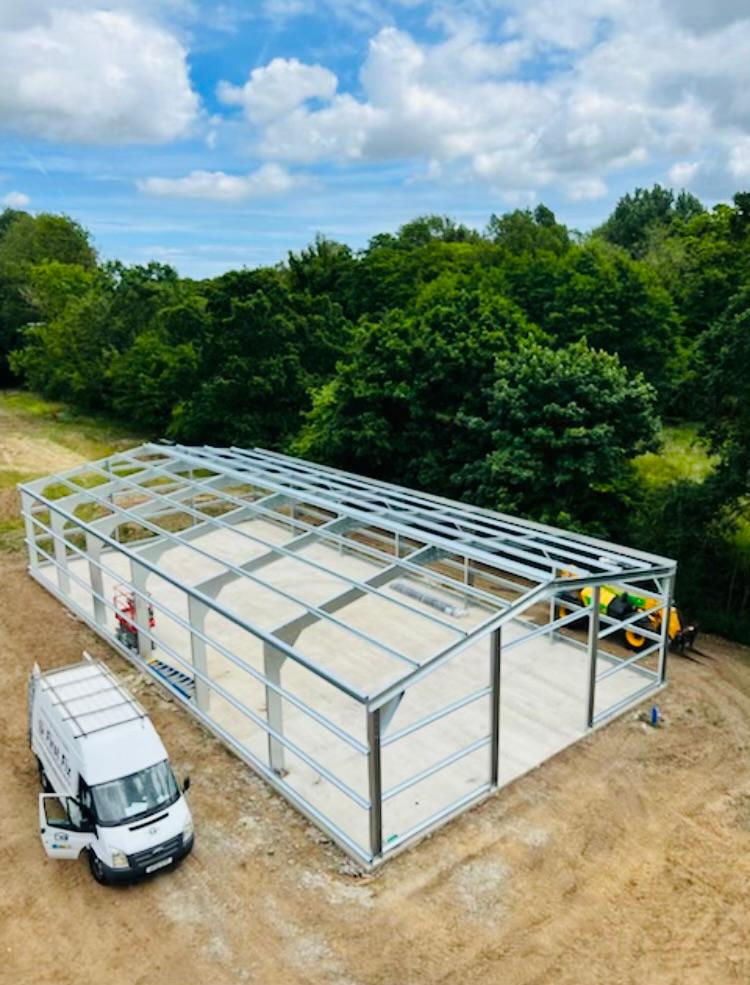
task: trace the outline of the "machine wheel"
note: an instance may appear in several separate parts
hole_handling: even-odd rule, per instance
[[[555,620],[560,619],[574,611],[571,605],[570,609],[564,605],[565,601],[569,601],[576,606],[580,606],[580,599],[572,593],[566,593],[560,596],[560,600],[556,602],[554,612]],[[583,614],[580,619],[572,620],[564,629],[576,629],[587,625],[587,618]]]
[[[647,629],[649,628],[649,623],[647,619],[643,619],[628,627],[624,632],[624,641],[627,648],[635,652],[645,648],[649,642],[647,638],[641,635],[637,631],[637,626],[640,625]]]
[[[104,885],[108,882],[105,870],[101,862],[93,849],[88,849],[88,856],[89,868],[92,876],[97,883]]]

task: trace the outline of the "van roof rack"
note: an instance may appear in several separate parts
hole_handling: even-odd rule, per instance
[[[69,722],[74,739],[82,738],[97,732],[147,717],[147,713],[124,686],[120,684],[106,665],[100,662],[95,662],[86,654],[87,659],[75,665],[41,674],[41,679],[53,701],[64,713],[63,721]]]

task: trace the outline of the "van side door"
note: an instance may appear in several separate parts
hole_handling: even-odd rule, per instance
[[[73,797],[62,796],[55,794],[39,794],[39,821],[42,843],[48,857],[60,859],[76,859],[82,850],[90,846],[97,839],[94,826],[86,816],[77,800]]]

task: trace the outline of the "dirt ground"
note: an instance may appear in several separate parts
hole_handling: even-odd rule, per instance
[[[375,877],[357,877],[343,855],[157,688],[147,683],[26,575],[14,483],[20,477],[108,452],[108,428],[65,421],[57,408],[24,394],[0,397],[0,860],[0,985],[193,985],[281,985],[412,985],[490,983],[501,985],[727,985],[750,982],[750,928],[746,911],[750,884],[750,651],[708,637],[699,644],[716,658],[699,664],[675,657],[670,662],[670,686],[658,699],[667,725],[655,731],[629,715],[584,740],[391,862]],[[132,887],[102,888],[92,881],[85,863],[46,860],[37,831],[37,775],[26,737],[26,677],[35,659],[45,668],[77,661],[83,648],[105,658],[134,687],[156,723],[178,772],[192,775],[190,798],[196,824],[196,851],[180,868]]]
[[[496,982],[505,985],[574,985],[634,983],[696,985],[750,981],[750,938],[746,903],[750,886],[750,655],[715,638],[701,643],[716,658],[701,664],[673,658],[670,687],[660,698],[667,725],[654,731],[630,715],[588,738],[390,863],[374,877],[357,877],[341,854],[154,685],[147,684],[27,576],[21,558],[0,557],[0,669],[4,706],[0,726],[0,858],[4,875],[0,901],[0,981],[15,984],[118,983],[323,983],[327,985]],[[34,659],[47,668],[76,660],[84,647],[106,658],[136,689],[163,737],[178,771],[190,771],[197,838],[195,853],[177,870],[132,887],[104,888],[93,882],[84,863],[46,860],[37,832],[37,775],[26,741],[25,678]]]

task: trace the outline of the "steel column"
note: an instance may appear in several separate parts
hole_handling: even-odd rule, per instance
[[[374,862],[382,853],[382,779],[381,756],[381,708],[367,712],[367,732],[369,752],[368,760],[369,795],[370,805],[369,811],[370,845],[371,855]]]
[[[26,538],[29,556],[29,565],[32,570],[38,569],[39,565],[39,555],[36,546],[36,532],[32,517],[32,511],[35,501],[27,492],[21,491],[22,512],[24,521]]]
[[[131,583],[135,590],[134,595],[135,623],[137,631],[137,637],[138,653],[142,660],[147,661],[151,658],[152,650],[152,642],[149,635],[150,631],[149,621],[149,603],[147,599],[146,585],[149,572],[146,568],[131,558],[130,564],[131,570]]]
[[[54,556],[58,566],[57,570],[58,586],[63,594],[70,595],[70,580],[68,572],[68,563],[65,539],[65,518],[52,510],[50,510],[50,524],[53,535]]]
[[[675,577],[671,575],[664,580],[664,599],[663,618],[661,630],[661,645],[659,655],[658,675],[660,684],[664,684],[666,680],[668,654],[670,642],[669,635],[669,623],[671,611]]]
[[[195,672],[194,676],[195,700],[197,707],[204,712],[210,711],[210,689],[203,677],[208,677],[207,653],[205,637],[205,621],[209,611],[207,605],[191,596],[187,595],[189,624],[196,632],[190,632],[191,660]]]
[[[593,589],[590,610],[588,643],[589,665],[589,675],[587,701],[587,712],[586,727],[591,728],[594,722],[598,648],[600,620],[600,586],[596,585]]]
[[[89,532],[85,532],[86,553],[89,557],[88,565],[89,569],[89,579],[91,586],[93,612],[96,623],[102,626],[107,626],[107,613],[104,601],[104,584],[101,563],[102,541]]]
[[[500,713],[501,691],[501,657],[502,643],[501,639],[502,629],[498,628],[491,633],[490,640],[491,710],[490,747],[490,782],[493,787],[499,786],[500,760]]]
[[[266,714],[269,727],[279,734],[283,736],[283,700],[279,691],[266,685]],[[281,688],[281,672],[283,664],[286,658],[284,654],[277,650],[269,644],[263,642],[264,676],[278,688]],[[279,777],[286,774],[284,745],[269,730],[268,735],[268,750],[269,766]]]

